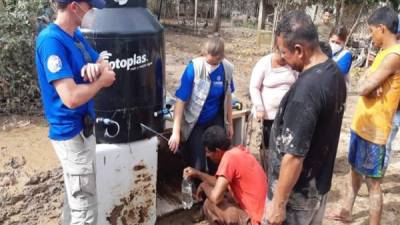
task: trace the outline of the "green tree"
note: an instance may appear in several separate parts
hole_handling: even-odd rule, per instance
[[[0,11],[0,69],[0,113],[34,113],[40,111],[40,96],[37,83],[37,79],[34,60],[34,55],[36,20],[37,16],[42,12],[44,8],[49,6],[49,2],[42,0],[35,0],[31,1],[21,0],[1,0],[3,8]]]

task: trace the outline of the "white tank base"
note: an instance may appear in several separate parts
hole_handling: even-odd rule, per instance
[[[98,144],[96,151],[96,166],[97,170],[96,179],[98,199],[98,225],[121,225],[125,224],[146,225],[154,225],[156,221],[156,191],[157,169],[157,155],[158,139],[155,137],[126,144]]]

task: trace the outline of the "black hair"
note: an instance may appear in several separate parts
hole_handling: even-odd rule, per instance
[[[224,151],[228,150],[231,145],[231,141],[230,140],[227,136],[227,134],[224,129],[221,126],[215,125],[206,129],[206,130],[203,135],[203,143],[206,148],[207,146],[208,151],[212,152],[216,152],[217,148]]]
[[[338,26],[333,28],[330,33],[330,37],[334,35],[338,36],[340,40],[342,40],[344,42],[346,41],[348,33],[346,27],[342,25],[338,25]]]
[[[313,49],[319,46],[318,35],[317,30],[310,17],[305,12],[296,10],[297,11],[292,11],[286,14],[278,24],[276,32],[276,36],[282,35],[283,39],[284,39],[287,46],[290,51],[294,51],[294,48],[296,44],[306,45]]]
[[[324,9],[324,13],[327,12],[331,14],[333,14],[333,9],[328,7]]]
[[[368,25],[376,26],[381,24],[387,27],[387,29],[392,32],[390,33],[396,34],[397,32],[399,22],[397,13],[390,7],[389,6],[386,6],[379,8],[373,12],[371,16],[368,19]]]

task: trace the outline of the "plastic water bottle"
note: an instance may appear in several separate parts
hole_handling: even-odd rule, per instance
[[[182,196],[182,200],[183,208],[186,209],[190,209],[193,205],[193,182],[188,178],[184,178],[182,181],[181,188]]]

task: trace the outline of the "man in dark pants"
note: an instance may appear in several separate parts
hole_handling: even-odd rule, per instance
[[[269,188],[264,218],[264,222],[271,225],[321,225],[327,198],[326,194],[330,189],[333,170],[346,98],[346,85],[344,79],[334,61],[327,57],[320,49],[317,31],[310,17],[302,11],[293,11],[284,16],[277,28],[277,45],[282,56],[292,68],[300,72],[298,80],[294,83],[281,102],[272,129],[270,141],[270,150],[268,154],[268,166]]]

